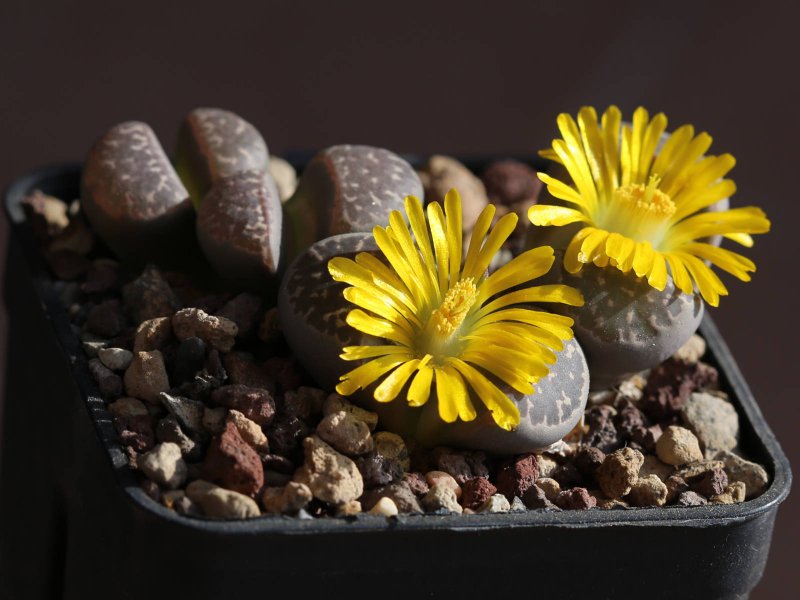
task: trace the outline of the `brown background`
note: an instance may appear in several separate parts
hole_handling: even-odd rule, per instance
[[[559,111],[575,112],[582,104],[618,104],[627,115],[639,104],[668,113],[671,127],[690,122],[714,135],[713,152],[731,152],[740,161],[733,174],[739,188],[734,205],[760,204],[773,220],[773,233],[759,239],[751,253],[760,269],[751,284],[730,281],[731,294],[713,314],[779,440],[795,465],[800,464],[800,415],[796,374],[798,329],[797,292],[800,211],[798,153],[798,12],[790,2],[695,3],[657,2],[483,2],[479,7],[407,2],[327,3],[325,8],[297,2],[291,7],[264,2],[81,2],[22,2],[3,0],[0,4],[0,185],[37,166],[58,161],[80,160],[94,139],[115,122],[138,118],[151,124],[169,149],[173,144],[178,120],[191,108],[202,105],[233,109],[257,125],[275,153],[348,142],[381,145],[399,152],[529,153],[547,145],[554,132],[554,118]],[[800,508],[796,493],[781,507],[766,576],[752,598],[795,598],[798,581],[795,562]],[[588,556],[603,549],[581,548]]]

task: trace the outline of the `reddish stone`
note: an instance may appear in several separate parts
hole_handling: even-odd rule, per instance
[[[202,469],[203,478],[224,488],[248,495],[255,495],[264,484],[264,474],[261,460],[258,454],[240,435],[234,423],[228,422],[220,435],[213,438],[208,450]]]
[[[497,490],[504,495],[510,502],[515,496],[521,498],[524,494],[535,482],[539,474],[538,464],[534,454],[528,454],[519,456],[513,459],[501,463],[497,475]]]
[[[497,488],[487,479],[480,477],[476,477],[465,482],[462,486],[462,495],[461,499],[463,507],[476,510],[489,498],[497,492]]]
[[[421,497],[428,493],[430,487],[422,473],[416,472],[409,472],[404,474],[403,480],[417,497]]]
[[[146,452],[153,448],[155,440],[151,416],[147,415],[138,415],[129,417],[117,416],[113,417],[113,423],[118,433],[122,445],[128,447],[137,452]]]
[[[556,498],[555,503],[558,507],[567,510],[587,510],[596,506],[596,498],[590,494],[586,488],[578,487],[573,488],[560,492]]]
[[[241,384],[235,384],[220,387],[212,392],[211,397],[213,402],[227,408],[236,410],[242,413],[249,419],[260,425],[266,425],[272,422],[275,415],[275,402],[269,391],[265,389],[249,387]]]

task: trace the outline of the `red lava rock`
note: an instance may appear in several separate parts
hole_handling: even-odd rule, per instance
[[[605,453],[595,447],[583,446],[578,452],[575,458],[575,465],[579,472],[586,477],[593,478],[595,472],[605,459]]]
[[[122,395],[123,387],[122,378],[109,369],[98,359],[94,358],[88,362],[88,367],[90,372],[94,379],[103,398],[116,398]]]
[[[113,423],[118,433],[122,445],[128,447],[137,452],[146,452],[153,448],[155,441],[152,419],[149,415],[125,416],[113,416]]]
[[[461,451],[456,451],[448,448],[440,447],[434,449],[431,456],[432,462],[432,468],[426,470],[436,470],[443,471],[453,476],[460,485],[469,479],[476,477],[480,477],[489,478],[489,472],[485,463],[486,457],[485,452]]]
[[[586,423],[589,427],[589,431],[585,439],[586,444],[597,448],[606,453],[612,452],[622,446],[619,434],[614,424],[613,419],[615,411],[611,406],[605,405],[599,405],[591,408],[586,414]]]
[[[728,484],[728,478],[726,472],[720,468],[714,468],[704,473],[690,482],[691,490],[707,498],[721,494],[726,488]]]
[[[636,406],[632,401],[625,399],[617,405],[617,414],[614,418],[615,427],[622,436],[627,439],[631,438],[634,430],[645,427],[649,424],[645,416]]]
[[[637,444],[650,453],[654,453],[656,444],[663,433],[662,427],[658,424],[648,427],[638,427],[633,429],[630,437],[631,441]]]
[[[491,483],[488,479],[480,477],[476,477],[466,481],[461,485],[462,491],[461,503],[464,507],[476,510],[487,500],[498,491],[497,487]]]
[[[297,389],[302,383],[302,376],[298,366],[293,359],[286,357],[273,357],[264,362],[264,369],[268,373],[270,380],[276,382],[279,389],[284,392]]]
[[[712,367],[704,363],[690,363],[671,358],[666,361],[651,371],[641,402],[642,409],[648,416],[657,421],[665,420],[678,415],[687,399],[697,390],[716,386],[718,382],[718,372]]]
[[[245,337],[251,332],[256,322],[261,307],[262,301],[260,297],[250,293],[241,293],[229,301],[216,312],[216,316],[226,318],[236,323],[238,330],[238,337]]]
[[[693,491],[689,490],[681,493],[678,497],[676,504],[680,506],[702,506],[708,504],[707,499],[697,493]]]
[[[534,454],[526,454],[503,462],[498,469],[496,480],[497,482],[497,490],[504,495],[511,502],[515,496],[522,497],[527,489],[534,484],[539,474],[538,465]]]
[[[587,510],[595,507],[597,502],[595,497],[590,494],[586,488],[579,487],[575,487],[570,489],[560,492],[556,498],[555,503],[559,508],[570,510]]]
[[[275,378],[267,369],[256,363],[251,355],[241,352],[233,351],[225,355],[222,360],[230,382],[256,388],[262,388],[268,390],[274,394],[276,390]]]
[[[387,485],[403,478],[403,468],[397,461],[387,458],[379,454],[373,453],[365,456],[356,457],[354,460],[358,469],[362,476],[365,488],[369,489]]]
[[[416,472],[406,472],[403,476],[403,480],[415,495],[421,497],[425,495],[429,491],[430,487],[422,473]]]
[[[249,387],[240,384],[221,386],[211,393],[211,400],[216,404],[239,411],[249,419],[260,425],[267,425],[272,422],[275,415],[275,403],[271,393],[267,389]]]
[[[79,254],[69,250],[59,250],[57,251],[50,251],[45,254],[45,257],[51,270],[57,279],[68,281],[75,280],[82,276],[90,267],[90,261]]]
[[[223,432],[212,439],[202,469],[204,479],[217,484],[224,488],[248,495],[255,495],[264,484],[264,475],[261,460],[256,451],[241,437],[234,423],[228,421]]]
[[[159,317],[171,316],[180,306],[178,301],[170,286],[156,267],[152,265],[148,265],[137,279],[123,287],[123,300],[125,308],[134,318],[136,323]]]
[[[118,335],[126,326],[126,322],[120,301],[116,299],[112,299],[103,302],[93,307],[89,312],[87,317],[86,326],[87,330],[101,337],[107,338],[111,338]]]

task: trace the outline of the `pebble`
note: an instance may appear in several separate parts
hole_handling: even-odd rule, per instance
[[[149,415],[147,408],[142,401],[136,398],[128,397],[123,397],[107,405],[107,409],[112,416],[123,417],[127,418],[130,417],[145,416]]]
[[[666,503],[670,504],[682,493],[689,490],[689,485],[683,478],[675,475],[672,475],[665,480],[665,484],[667,488],[667,494]]]
[[[202,449],[198,444],[184,433],[174,416],[170,415],[159,420],[155,433],[157,441],[164,443],[171,443],[177,445],[180,449],[182,456],[189,460],[199,460],[202,455]]]
[[[669,426],[664,432],[656,445],[656,452],[659,459],[665,463],[676,466],[684,465],[688,463],[692,463],[703,459],[703,454],[700,448],[697,437],[688,429],[678,426]]]
[[[508,206],[524,203],[528,206],[534,204],[542,188],[542,183],[538,178],[535,170],[528,165],[519,161],[511,159],[506,159],[493,162],[483,171],[481,178],[485,186],[490,202],[497,204]]]
[[[497,493],[497,488],[487,478],[477,477],[465,481],[461,488],[461,501],[464,507],[469,509],[476,510],[492,496]]]
[[[159,350],[152,351],[142,351],[134,353],[132,360],[124,375],[124,381],[127,394],[155,404],[159,402],[159,394],[168,391],[170,387],[169,381],[162,355]]]
[[[673,356],[674,359],[683,361],[689,363],[697,363],[706,352],[706,342],[701,336],[694,334],[684,345],[679,348]]]
[[[554,502],[555,505],[562,509],[569,510],[588,510],[597,506],[597,499],[589,493],[588,489],[581,487],[575,487],[559,493]]]
[[[202,419],[202,426],[205,431],[213,435],[219,434],[224,430],[227,417],[227,409],[223,407],[214,408],[204,407]]]
[[[433,452],[433,470],[438,470],[447,472],[455,478],[459,485],[463,484],[466,480],[475,477],[488,477],[489,473],[485,463],[486,457],[485,453],[481,451],[457,451],[447,448],[436,448]]]
[[[324,391],[319,389],[306,386],[302,386],[295,390],[288,391],[284,394],[283,401],[283,410],[285,414],[303,419],[307,419],[310,415],[322,413],[322,408],[326,395]]]
[[[634,506],[644,507],[649,506],[661,506],[665,504],[668,493],[667,485],[655,474],[651,474],[639,478],[632,486],[627,498],[629,503]]]
[[[387,458],[398,462],[404,470],[409,471],[411,467],[410,455],[407,447],[402,437],[396,434],[386,431],[382,431],[373,434],[372,438],[374,443],[376,452]]]
[[[339,517],[351,517],[363,512],[363,508],[361,502],[357,500],[352,500],[343,504],[335,506],[335,515]]]
[[[392,499],[388,497],[381,497],[369,511],[369,514],[386,517],[393,517],[398,515],[399,513],[398,507]]]
[[[133,348],[134,352],[161,350],[173,337],[170,317],[158,317],[146,320],[140,323],[135,332]]]
[[[656,456],[651,454],[644,455],[644,461],[639,472],[639,477],[645,477],[649,475],[654,474],[663,481],[665,481],[674,473],[675,469],[672,465],[667,464],[663,462]]]
[[[176,353],[172,377],[172,383],[177,386],[194,379],[198,372],[204,368],[206,360],[206,344],[200,338],[194,337],[190,337],[180,342]]]
[[[439,486],[448,488],[452,490],[457,498],[461,498],[462,494],[462,488],[454,478],[448,473],[441,471],[430,471],[425,474],[425,479],[429,486],[429,488],[433,488]]]
[[[687,481],[692,480],[716,468],[724,468],[724,464],[722,461],[714,460],[703,460],[684,466],[675,472],[675,475],[682,478]]]
[[[332,504],[339,505],[345,504],[360,497],[363,492],[363,479],[355,463],[349,458],[341,454],[317,436],[311,436],[304,439],[305,461],[303,465],[295,474],[294,480],[306,484],[311,490],[315,498]]]
[[[309,428],[305,421],[292,417],[286,417],[275,420],[271,423],[266,433],[270,442],[271,450],[276,453],[285,456],[289,456],[293,454],[309,433]]]
[[[373,431],[377,425],[378,421],[378,414],[364,409],[353,404],[337,393],[333,393],[328,395],[323,404],[322,409],[323,414],[326,415],[341,411],[345,411],[355,418],[366,423],[370,430]],[[382,432],[392,436],[396,435],[388,432]]]
[[[499,466],[496,477],[498,492],[506,496],[509,501],[515,496],[522,497],[527,489],[534,484],[539,474],[538,467],[535,454],[527,454],[504,462]]]
[[[681,493],[678,497],[676,504],[679,506],[691,507],[692,506],[703,506],[708,504],[707,499],[693,491],[689,490]]]
[[[721,451],[715,457],[715,459],[722,462],[729,479],[733,483],[740,482],[746,485],[746,497],[749,499],[759,495],[765,490],[769,482],[769,478],[767,472],[761,465],[748,461],[741,457],[729,451]]]
[[[406,481],[400,481],[387,486],[370,490],[364,494],[361,500],[365,507],[371,508],[383,497],[388,497],[394,502],[400,513],[419,513],[423,512],[422,508],[414,492]]]
[[[81,291],[88,294],[101,294],[114,291],[118,288],[119,282],[119,263],[113,260],[107,259],[96,259],[92,264],[86,274],[84,282],[80,286]]]
[[[369,489],[384,486],[402,479],[404,471],[402,466],[396,460],[388,458],[380,454],[374,452],[363,456],[356,457],[355,461],[364,481],[365,488]]]
[[[103,348],[98,350],[98,357],[105,366],[114,371],[123,371],[127,369],[133,358],[133,354],[131,351],[119,348]]]
[[[169,413],[174,416],[180,426],[193,433],[201,433],[203,430],[203,419],[205,408],[204,404],[200,401],[178,396],[172,396],[166,393],[161,393],[159,397],[162,405],[166,408]]]
[[[706,457],[710,458],[720,451],[731,450],[738,445],[739,425],[738,416],[735,409],[731,403],[708,393],[693,393],[682,408],[681,416],[688,428],[694,432],[705,452]]]
[[[607,455],[603,463],[596,471],[596,479],[603,493],[610,498],[617,499],[628,494],[633,484],[637,481],[639,471],[644,461],[643,453],[629,448],[623,448]]]
[[[236,351],[227,353],[223,358],[223,364],[231,384],[237,384],[259,389],[265,389],[271,393],[275,393],[275,381],[262,365],[256,363],[252,355],[244,352]]]
[[[257,493],[264,483],[263,467],[258,453],[243,439],[234,423],[228,421],[222,433],[212,439],[202,466],[203,478],[227,489],[250,495]]]
[[[538,478],[536,484],[537,486],[542,489],[549,501],[554,501],[555,499],[562,490],[560,484],[556,480],[549,478]]]
[[[88,331],[101,337],[110,338],[117,336],[126,326],[126,322],[120,301],[116,299],[112,299],[103,302],[91,308],[87,316],[86,327]]]
[[[249,419],[260,425],[269,425],[275,417],[276,409],[272,394],[267,389],[250,387],[242,384],[235,384],[220,387],[212,392],[211,397],[212,402],[233,410],[239,411]]]
[[[478,508],[476,512],[481,513],[505,513],[511,511],[511,505],[508,499],[502,494],[498,493],[491,496]]]
[[[351,456],[361,455],[373,450],[374,446],[367,424],[353,417],[344,410],[325,416],[317,427],[317,435],[338,451]]]
[[[236,410],[232,409],[228,411],[227,418],[235,425],[242,438],[257,451],[265,452],[269,451],[268,439],[258,424],[248,418],[242,413]]]
[[[732,483],[721,493],[710,498],[710,502],[714,504],[731,504],[743,502],[746,497],[746,487],[744,483],[738,481]]]
[[[123,391],[122,379],[116,374],[108,368],[97,358],[93,358],[88,363],[89,370],[94,379],[103,398],[116,398],[122,395]]]
[[[198,337],[211,346],[222,352],[229,352],[235,344],[235,340],[238,330],[237,324],[227,318],[208,315],[205,311],[194,308],[188,308],[177,311],[172,318],[172,325],[174,334],[180,341],[192,337]]]
[[[425,188],[425,199],[429,202],[436,201],[442,204],[448,191],[454,188],[458,190],[462,201],[462,225],[465,232],[472,229],[480,213],[489,202],[483,182],[460,162],[449,156],[435,155],[430,157],[420,177]]]
[[[219,487],[203,480],[195,480],[186,487],[186,495],[201,508],[205,516],[212,518],[227,519],[241,519],[257,517],[261,514],[258,506],[253,499],[243,494]]]
[[[405,472],[403,475],[403,483],[418,497],[424,496],[428,491],[430,487],[422,473],[416,472]]]
[[[159,317],[168,317],[179,307],[179,303],[170,286],[155,266],[148,265],[137,279],[123,287],[123,300],[126,310],[134,316],[134,321],[138,323]]]
[[[426,512],[430,512],[445,511],[460,514],[463,512],[463,508],[458,502],[454,489],[445,485],[434,485],[422,499],[422,505]]]
[[[522,498],[523,503],[530,509],[537,509],[560,510],[547,496],[544,490],[537,485],[533,485],[525,493]]]
[[[605,459],[606,454],[597,448],[588,446],[583,446],[578,452],[575,457],[575,465],[579,472],[586,477],[593,478],[596,471]]]
[[[87,357],[94,358],[96,357],[100,349],[106,347],[108,341],[92,334],[86,332],[81,335],[81,342],[82,348]]]
[[[537,454],[536,459],[539,472],[539,477],[546,478],[550,478],[559,465],[555,460],[545,455]]]
[[[271,155],[269,161],[268,170],[273,179],[280,198],[281,202],[287,201],[295,192],[297,185],[297,173],[293,166],[285,160],[275,155]]]
[[[253,329],[262,305],[262,300],[259,296],[246,292],[237,295],[216,312],[216,316],[227,319],[236,324],[238,330],[237,335],[240,337],[246,337]]]
[[[723,493],[728,486],[728,478],[726,472],[720,468],[714,468],[689,482],[692,490],[708,498]]]
[[[186,479],[187,473],[187,468],[182,456],[181,448],[177,444],[169,442],[165,442],[157,445],[151,450],[138,458],[138,467],[145,475],[160,485],[172,489],[180,487]]]
[[[313,498],[313,494],[306,484],[291,481],[282,487],[266,487],[262,495],[262,504],[267,513],[282,514],[295,514],[302,509],[306,508]]]
[[[143,452],[152,448],[155,442],[151,419],[148,414],[133,416],[115,416],[113,419],[114,426],[119,436],[121,444],[130,448],[136,452]]]

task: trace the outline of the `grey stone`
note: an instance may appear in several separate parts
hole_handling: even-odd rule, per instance
[[[162,404],[170,414],[174,416],[180,426],[194,433],[203,433],[203,420],[205,407],[202,402],[195,400],[178,396],[172,396],[166,393],[161,393],[159,397]]]
[[[152,450],[138,457],[137,463],[140,470],[148,477],[160,485],[172,489],[180,487],[185,481],[187,474],[187,466],[183,460],[180,447],[176,444],[169,442],[165,442],[156,445]]]
[[[765,490],[769,483],[769,477],[766,471],[761,465],[747,460],[729,451],[721,451],[715,456],[715,460],[722,461],[726,473],[732,483],[740,482],[746,485],[746,498],[749,499],[758,496]]]
[[[120,348],[100,348],[97,353],[98,357],[103,364],[110,369],[116,371],[123,371],[129,366],[133,358],[133,354],[131,351]]]
[[[204,515],[210,518],[225,519],[241,519],[257,517],[261,514],[258,506],[252,498],[240,493],[222,488],[203,480],[195,480],[186,487],[186,496],[199,505]]]
[[[735,409],[731,403],[723,399],[707,393],[694,392],[684,405],[681,412],[682,419],[689,429],[695,433],[705,453],[706,458],[710,458],[719,452],[733,449],[738,445],[739,425],[738,416]]]

